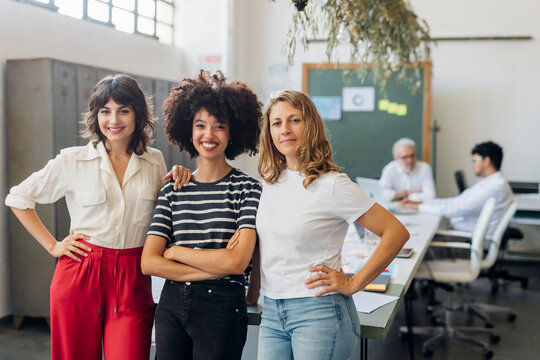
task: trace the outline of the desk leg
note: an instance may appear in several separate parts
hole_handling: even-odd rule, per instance
[[[405,296],[405,309],[406,319],[407,333],[409,344],[409,356],[410,360],[414,360],[414,344],[413,321],[413,302],[417,297],[414,288],[414,279],[413,282],[409,288]]]
[[[360,360],[367,360],[368,358],[368,339],[366,338],[360,338]]]

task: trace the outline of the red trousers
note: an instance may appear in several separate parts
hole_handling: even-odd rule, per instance
[[[152,296],[150,277],[142,274],[140,267],[141,248],[120,250],[101,247],[82,241],[93,249],[87,257],[82,257],[82,262],[77,262],[68,257],[64,256],[59,259],[52,282],[50,291],[51,321],[51,354],[53,360],[102,360],[102,353],[106,360],[149,360],[151,336],[155,307]]]

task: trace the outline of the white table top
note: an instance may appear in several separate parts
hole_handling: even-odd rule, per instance
[[[414,275],[420,264],[426,252],[433,237],[438,229],[441,218],[439,216],[424,214],[414,214],[412,215],[397,215],[397,217],[407,228],[411,235],[404,247],[413,248],[414,252],[410,258],[395,258],[394,263],[399,264],[399,274],[397,278],[392,280],[396,283],[404,285],[407,290],[414,277]]]
[[[540,211],[540,194],[536,193],[537,194],[533,193],[529,194],[518,194],[514,195],[516,200],[518,204],[518,210],[536,211]]]
[[[397,302],[395,301],[381,307],[369,314],[359,313],[360,320],[362,327],[361,331],[362,337],[372,339],[384,339],[388,332],[397,313],[401,301],[404,297],[425,254],[433,237],[439,226],[440,220],[440,216],[415,213],[413,214],[404,214],[396,215],[399,220],[407,227],[411,235],[405,247],[413,248],[414,252],[410,258],[396,258],[394,261],[398,268],[398,273],[397,277],[391,279],[389,287],[385,294],[396,296],[400,298]]]

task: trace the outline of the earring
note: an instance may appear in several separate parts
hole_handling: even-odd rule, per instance
[[[230,138],[228,142],[228,145],[231,145],[232,143],[232,139]]]
[[[193,138],[191,136],[190,141],[192,144],[193,142]]]

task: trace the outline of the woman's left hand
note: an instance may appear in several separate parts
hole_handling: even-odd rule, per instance
[[[353,280],[347,277],[343,271],[344,270],[337,271],[325,265],[317,265],[310,268],[309,271],[313,273],[318,272],[317,274],[310,277],[305,283],[308,289],[324,286],[325,287],[314,295],[319,296],[329,292],[338,292],[344,295],[350,296],[356,292],[353,285]]]

